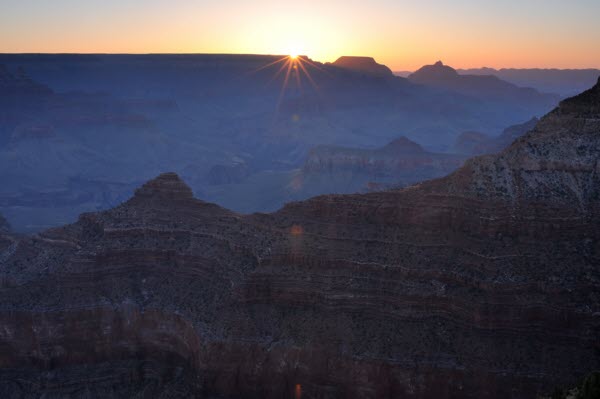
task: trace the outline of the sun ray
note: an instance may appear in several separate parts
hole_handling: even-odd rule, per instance
[[[283,80],[280,87],[272,123],[275,124],[280,114],[281,106],[293,80],[301,97],[305,94],[303,80],[306,78],[311,86],[315,89],[315,92],[319,98],[323,95],[318,84],[312,76],[315,71],[331,75],[329,71],[314,63],[305,56],[291,54],[271,62],[247,73],[245,75],[251,74],[275,66],[277,70],[265,85],[265,87],[270,85],[274,81],[278,79],[285,72]]]
[[[292,68],[292,64],[291,60],[289,60],[287,65],[288,65],[285,78],[282,87],[280,91],[280,95],[277,104],[277,110],[279,110],[286,89],[289,81],[290,72]]]
[[[298,63],[299,64],[294,58],[293,62],[294,64],[293,69],[294,67],[294,73],[296,80],[297,85],[301,95],[302,94],[303,94],[302,84],[300,75],[300,71],[298,67]]]
[[[290,61],[288,58],[285,63],[281,65],[281,66],[279,69],[271,79],[267,82],[265,86],[267,86],[270,84],[279,77],[279,76],[290,62]]]
[[[318,86],[304,65],[300,62],[298,64],[303,71],[306,76],[310,82],[317,91],[319,91],[319,87]]]
[[[302,63],[306,63],[314,68],[318,69],[318,70],[327,74],[331,76],[331,73],[323,68],[317,65],[313,62],[306,58],[300,57],[298,57],[298,60]]]
[[[269,63],[265,65],[255,69],[248,72],[246,73],[249,74],[253,74],[265,69],[271,66],[273,66],[281,62],[289,60],[288,59],[288,57],[283,57],[275,61]]]

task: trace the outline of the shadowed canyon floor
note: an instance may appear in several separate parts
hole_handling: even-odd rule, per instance
[[[0,230],[0,288],[0,392],[3,397],[103,397],[360,398],[530,398],[563,384],[568,385],[600,365],[600,124],[600,82],[592,89],[566,101],[500,154],[474,158],[450,176],[400,190],[358,195],[329,195],[289,204],[274,214],[241,215],[194,198],[189,187],[174,173],[163,174],[139,188],[130,200],[106,212],[83,214],[76,223],[27,237],[12,236],[7,227]]]

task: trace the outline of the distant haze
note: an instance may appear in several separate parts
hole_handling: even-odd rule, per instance
[[[440,59],[457,68],[489,67],[600,68],[600,53],[597,49],[600,31],[597,18],[600,13],[600,2],[596,0],[508,0],[500,2],[468,0],[447,1],[427,0],[417,2],[382,0],[365,1],[347,0],[285,2],[270,0],[244,1],[228,0],[214,1],[104,0],[74,1],[0,0],[0,52],[11,53],[35,52],[128,53],[244,53],[267,54],[307,54],[319,61],[333,61],[341,55],[369,55],[396,71],[413,70]]]

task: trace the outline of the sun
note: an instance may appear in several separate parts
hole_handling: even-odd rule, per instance
[[[301,54],[305,54],[303,46],[300,45],[296,43],[295,44],[291,44],[287,46],[287,55],[288,53],[290,59],[294,60],[298,58]]]

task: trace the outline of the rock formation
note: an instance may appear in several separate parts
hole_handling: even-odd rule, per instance
[[[240,212],[271,211],[278,209],[287,201],[308,198],[286,192],[287,182],[301,169],[309,149],[325,144],[364,148],[384,144],[396,138],[399,132],[429,148],[444,150],[452,145],[457,135],[466,130],[496,131],[510,124],[551,110],[556,104],[541,107],[534,103],[513,101],[500,103],[492,99],[471,98],[416,85],[400,77],[381,78],[300,57],[308,75],[299,67],[291,70],[286,89],[282,91],[287,73],[280,68],[287,57],[252,55],[183,54],[140,55],[90,54],[0,54],[1,76],[10,75],[10,86],[33,79],[34,86],[47,85],[55,92],[50,95],[6,95],[0,82],[0,149],[0,211],[10,220],[15,232],[32,233],[74,222],[80,213],[108,209],[131,195],[134,188],[164,171],[174,171],[184,178],[198,196]],[[31,78],[17,71],[21,65]],[[107,184],[111,186],[107,200],[104,195]],[[332,193],[321,190],[309,194]]]
[[[319,146],[312,149],[309,154],[302,171],[302,180],[306,185],[313,181],[319,181],[329,188],[329,192],[357,192],[365,188],[368,183],[377,183],[401,187],[429,179],[446,175],[461,166],[466,157],[454,155],[433,153],[426,151],[418,144],[404,137],[401,137],[380,148],[372,149],[349,148],[334,146]],[[348,191],[335,191],[341,188]]]
[[[83,214],[77,223],[21,239],[0,265],[0,392],[6,397],[66,396],[75,397],[160,397],[329,398],[531,398],[553,386],[573,386],[579,378],[600,365],[598,338],[600,331],[600,82],[593,89],[563,103],[502,153],[473,159],[450,176],[400,190],[358,195],[329,195],[289,204],[274,214],[240,215],[194,198],[189,188],[174,174],[164,174],[142,186],[129,201],[107,212]]]
[[[386,66],[382,64],[378,64],[372,57],[346,56],[342,56],[332,63],[330,64],[338,67],[351,70],[357,72],[363,73],[367,75],[383,77],[392,77],[394,76],[391,70]]]

